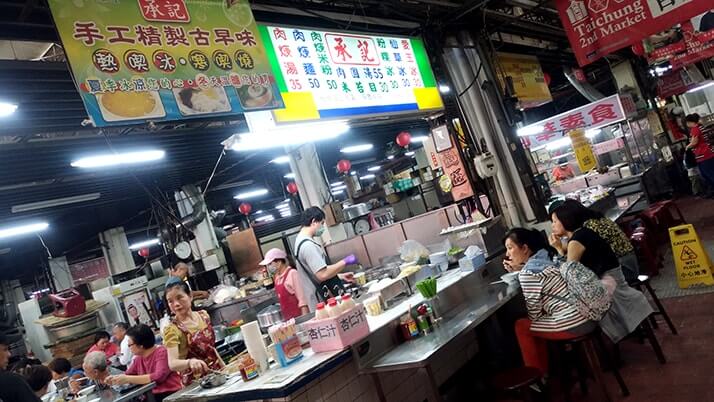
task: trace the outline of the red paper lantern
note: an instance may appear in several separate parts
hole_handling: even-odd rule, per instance
[[[146,248],[141,248],[138,252],[138,253],[140,256],[145,258],[149,256],[150,252],[149,248],[145,247]]]
[[[291,182],[287,184],[286,188],[289,193],[294,195],[295,194],[298,192],[298,187],[295,182]]]
[[[645,54],[645,50],[643,45],[642,42],[637,42],[631,46],[631,49],[634,54],[638,56],[642,56]]]
[[[396,142],[399,146],[403,147],[407,147],[410,143],[411,141],[411,137],[410,133],[406,131],[403,131],[398,134],[396,138]]]
[[[337,164],[337,170],[341,173],[348,173],[351,167],[351,162],[348,160],[342,159],[344,160],[339,160]]]
[[[547,86],[549,86],[551,82],[551,76],[547,73],[543,73],[544,81]]]
[[[245,215],[247,215],[251,212],[252,208],[251,204],[247,203],[241,203],[238,208],[241,213]]]

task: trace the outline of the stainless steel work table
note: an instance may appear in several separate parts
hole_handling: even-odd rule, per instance
[[[115,391],[111,388],[93,393],[88,396],[88,400],[91,401],[98,397],[100,402],[126,402],[130,401],[134,398],[144,395],[147,396],[146,402],[153,402],[154,398],[152,392],[153,388],[157,385],[153,382],[140,386],[125,393],[120,393]]]
[[[422,368],[426,369],[434,395],[440,399],[438,388],[431,365],[433,357],[442,349],[474,329],[521,292],[518,284],[507,286],[503,283],[488,284],[475,289],[472,296],[463,303],[443,315],[440,325],[431,333],[403,343],[397,347],[369,362],[361,368],[359,372],[371,374],[381,401],[386,401],[377,373],[417,368]]]

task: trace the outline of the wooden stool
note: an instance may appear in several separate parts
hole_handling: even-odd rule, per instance
[[[532,392],[530,386],[536,384],[543,387],[543,383],[541,382],[542,374],[540,370],[532,367],[518,367],[498,374],[492,379],[492,383],[495,388],[499,390],[517,394],[523,402],[533,402]]]
[[[650,320],[653,328],[654,326],[655,330],[658,326],[655,316],[657,315],[661,315],[668,326],[673,335],[678,335],[678,332],[661,302],[655,292],[650,283],[650,277],[646,275],[639,275],[636,282],[635,281],[629,285],[644,293],[644,289],[649,293],[657,309],[653,313]]]
[[[621,376],[617,367],[612,361],[602,339],[599,327],[589,333],[576,338],[565,340],[547,340],[551,344],[559,351],[561,356],[567,355],[570,348],[573,351],[582,351],[586,360],[584,363],[589,367],[595,382],[600,389],[604,397],[604,401],[610,402],[613,400],[608,390],[603,377],[600,361],[595,344],[600,348],[601,354],[606,365],[611,368],[616,379],[619,385],[623,396],[629,396],[630,392]],[[569,370],[562,373],[561,380],[563,384],[565,401],[571,401],[570,394],[572,385],[570,382],[570,377],[573,367]],[[587,393],[587,388],[585,374],[581,369],[583,365],[576,363],[581,387],[583,393]]]

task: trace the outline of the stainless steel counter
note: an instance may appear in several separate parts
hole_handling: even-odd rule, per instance
[[[154,382],[138,387],[122,394],[115,391],[110,388],[89,395],[88,400],[91,401],[98,397],[100,402],[127,402],[135,398],[146,394],[148,402],[154,402],[152,391],[155,386]]]
[[[610,208],[604,212],[604,216],[612,221],[616,221],[631,211],[635,205],[639,203],[644,197],[644,193],[635,193],[637,194],[626,195],[628,196],[617,197],[616,202],[616,206]]]

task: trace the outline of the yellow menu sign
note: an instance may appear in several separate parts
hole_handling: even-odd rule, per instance
[[[581,171],[584,173],[594,168],[597,164],[597,160],[595,156],[589,139],[585,136],[585,132],[581,129],[569,131],[569,136],[572,143],[572,147]]]

